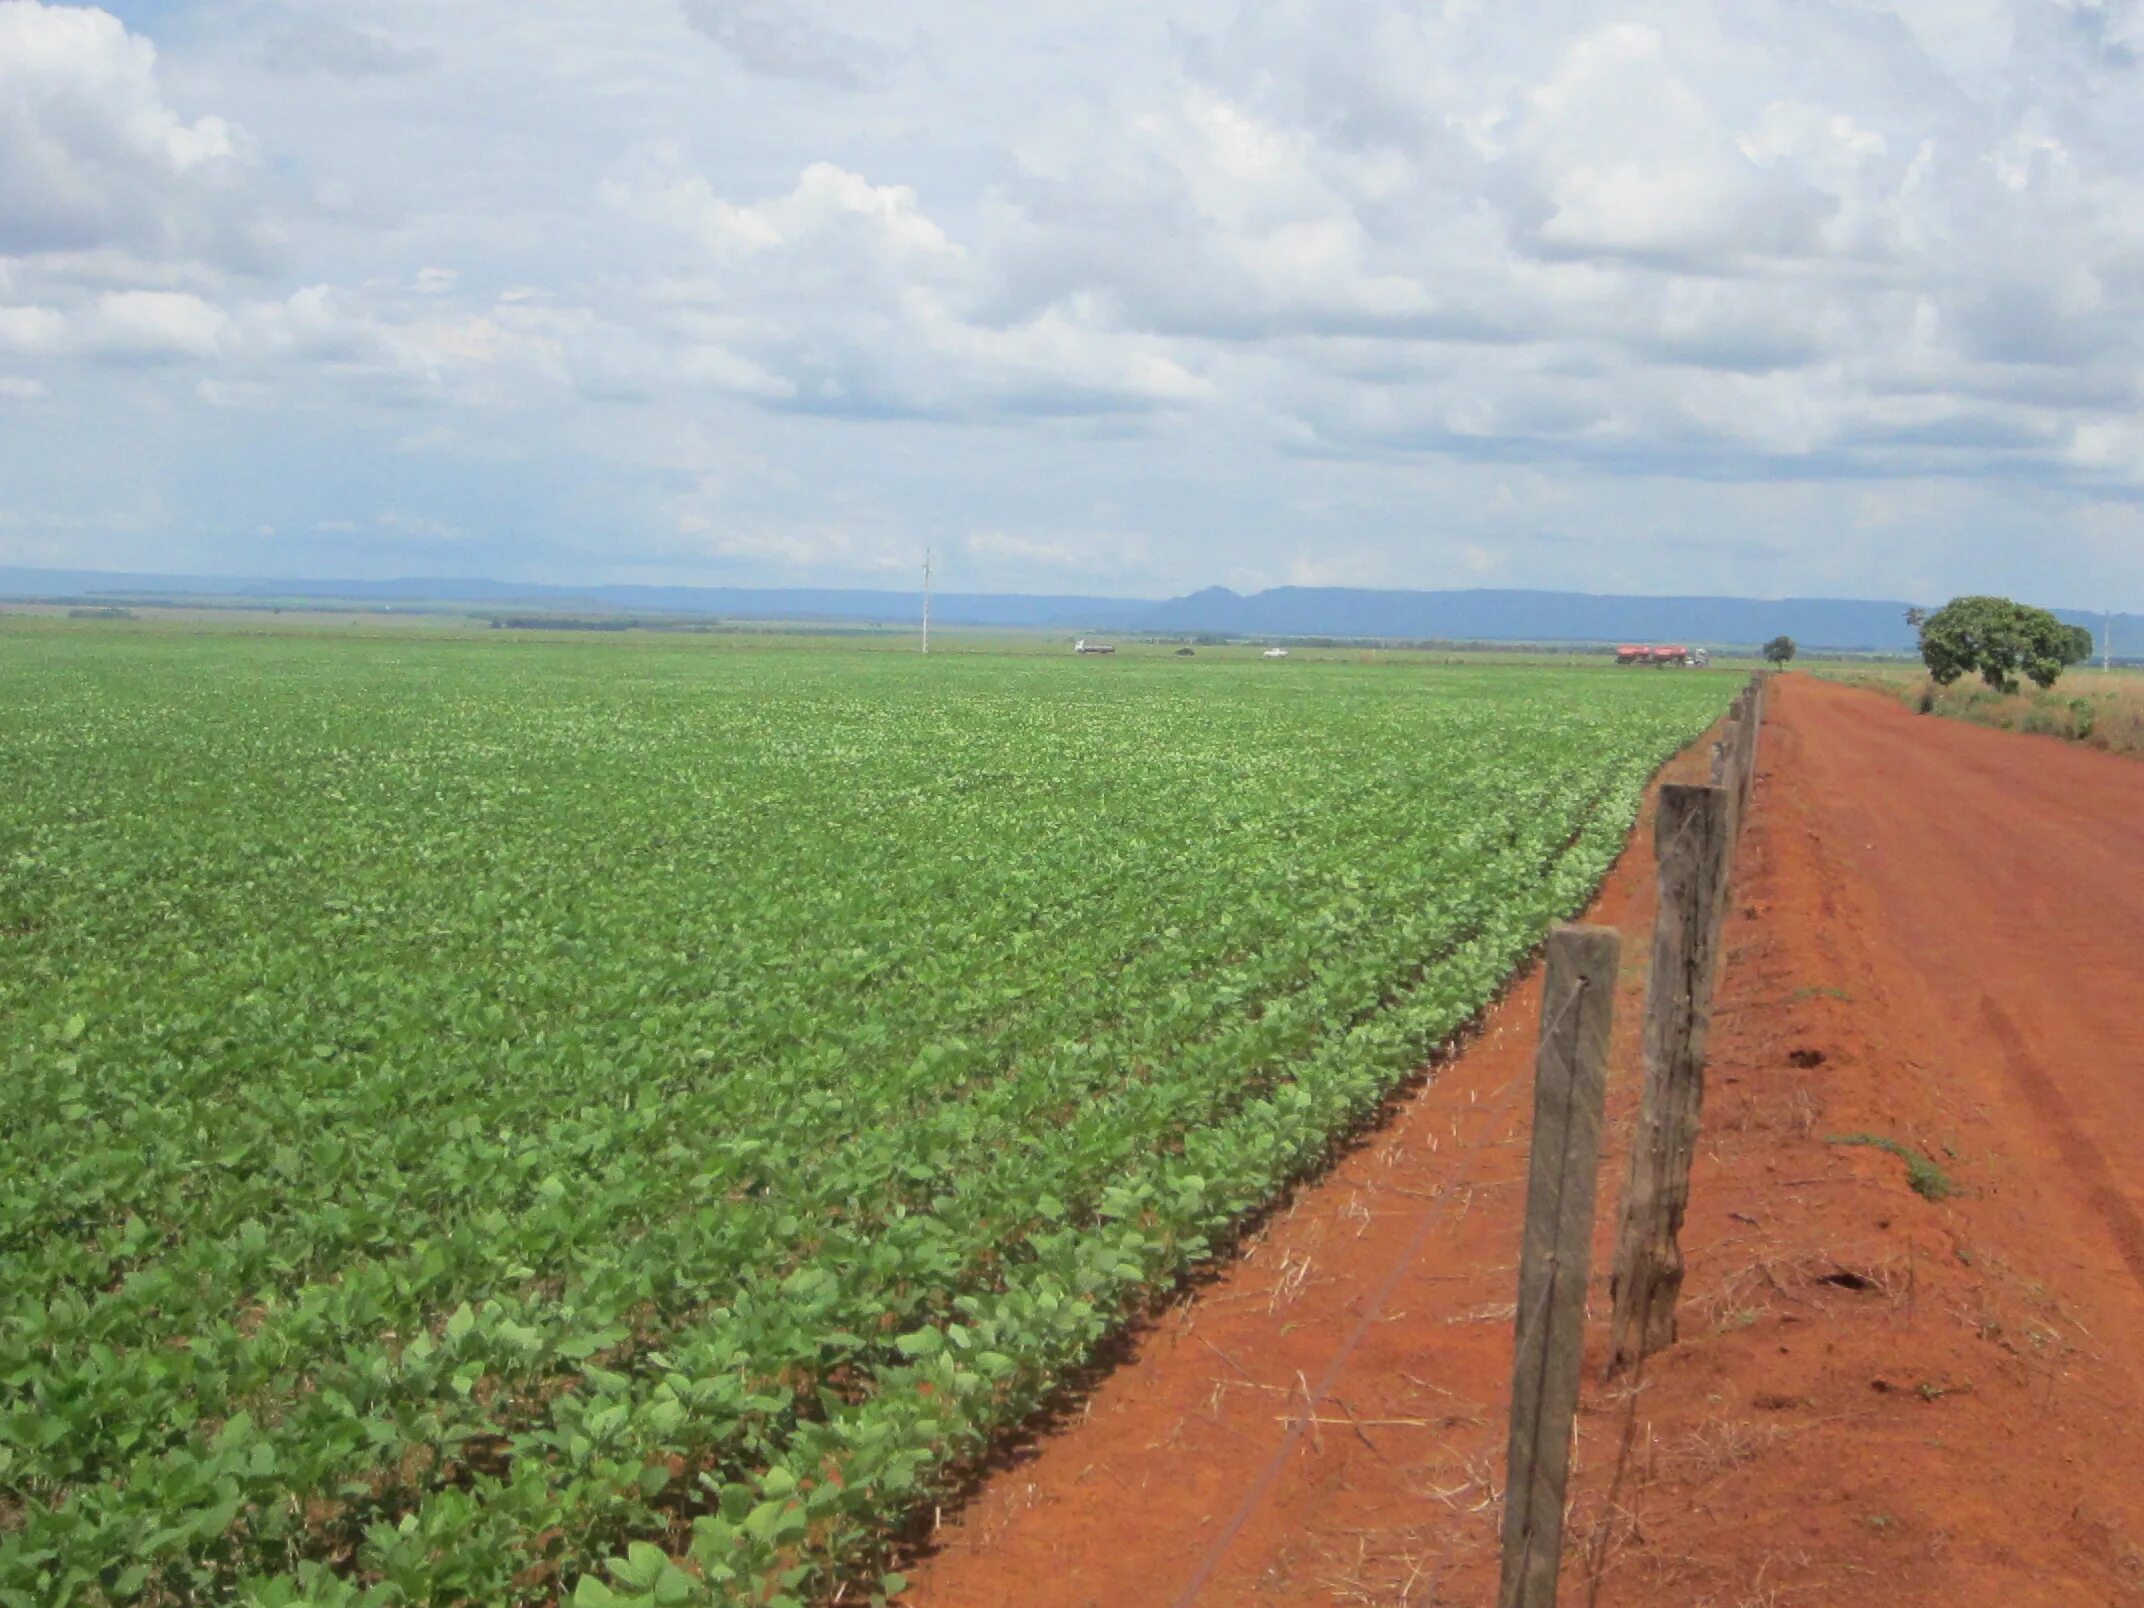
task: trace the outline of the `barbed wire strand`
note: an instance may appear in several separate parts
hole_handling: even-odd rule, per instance
[[[1207,1551],[1189,1583],[1174,1600],[1173,1608],[1192,1608],[1269,1492],[1291,1452],[1298,1446],[1345,1365],[1383,1309],[1443,1213],[1425,1212],[1413,1235],[1384,1276],[1372,1300],[1323,1371],[1301,1414],[1294,1415],[1282,1440],[1262,1466],[1259,1475],[1227,1525]],[[1641,1355],[1634,1378],[1611,1499],[1620,1491],[1634,1437],[1638,1394],[1642,1385],[1643,1359]],[[1549,1039],[1584,995],[1585,983],[1583,978],[1540,1032],[1539,1039]],[[1686,818],[1668,844],[1657,847],[1656,860],[1665,860],[1696,825],[1695,816]],[[1587,1608],[1595,1608],[1600,1587],[1600,1550],[1596,1544]],[[1446,1189],[1446,1200],[1469,1185],[1472,1158]],[[1450,1531],[1437,1573],[1440,1578],[1453,1550]],[[1514,1078],[1497,1110],[1499,1114],[1510,1105],[1509,1089],[1521,1081]]]

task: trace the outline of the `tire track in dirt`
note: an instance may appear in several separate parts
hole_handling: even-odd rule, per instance
[[[2144,1217],[2124,1195],[2116,1171],[2077,1120],[2055,1079],[2034,1059],[2017,1026],[1992,997],[1983,995],[1981,1005],[1984,1020],[2009,1070],[2046,1127],[2105,1224],[2140,1290],[2144,1292]]]
[[[1785,688],[1804,758],[1811,830],[1852,875],[1850,924],[1871,936],[1885,962],[1888,1001],[1918,1046],[1917,1059],[1994,1115],[1988,1141],[2019,1173],[2009,1188],[2034,1195],[2046,1233],[2103,1268],[2121,1264],[2124,1290],[2101,1322],[2144,1333],[2144,1142],[2144,790],[2144,764],[2062,743],[1914,713],[1880,696],[1795,677]]]

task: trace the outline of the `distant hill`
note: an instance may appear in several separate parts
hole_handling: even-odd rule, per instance
[[[1226,632],[1237,635],[1315,635],[1380,638],[1452,638],[1541,642],[1678,641],[1716,645],[1754,645],[1785,633],[1806,648],[1910,651],[1915,639],[1905,620],[1906,603],[1811,599],[1761,600],[1713,597],[1648,597],[1517,590],[1405,591],[1287,587],[1244,596],[1217,587],[1159,604],[1138,618],[1145,629]]]
[[[1287,637],[1569,643],[1677,641],[1723,647],[1750,647],[1785,633],[1807,650],[1910,652],[1914,640],[1903,601],[1609,595],[1525,590],[1414,591],[1285,587],[1245,595],[1214,586],[1179,598],[1160,600],[1021,594],[940,594],[933,599],[934,619],[947,625],[1262,638]],[[773,620],[902,624],[918,619],[922,597],[911,591],[599,585],[570,587],[474,578],[408,578],[378,581],[206,577],[0,567],[0,598],[82,601],[298,601],[371,605],[432,603],[469,608],[616,612]],[[2114,618],[2116,653],[2144,648],[2144,616],[2124,614]],[[2061,618],[2100,631],[2101,615],[2058,607]]]
[[[904,622],[920,617],[921,592],[826,589],[765,589],[629,585],[564,586],[474,578],[400,578],[384,580],[332,580],[212,577],[0,567],[0,598],[104,598],[265,601],[273,600],[361,604],[449,604],[467,607],[613,611],[781,620]],[[1025,627],[1112,618],[1147,604],[1119,599],[1013,594],[940,594],[933,599],[934,619],[957,625]]]

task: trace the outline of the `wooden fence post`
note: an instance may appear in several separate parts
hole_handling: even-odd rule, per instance
[[[1738,825],[1747,808],[1753,787],[1758,740],[1761,726],[1763,705],[1763,681],[1758,677],[1745,695],[1745,706],[1739,731],[1742,753],[1738,776],[1739,793],[1736,803],[1736,820]]]
[[[1608,1048],[1620,952],[1620,937],[1611,929],[1561,924],[1549,934],[1535,1083],[1534,1119],[1515,1328],[1515,1351],[1503,1530],[1500,1608],[1555,1608],[1573,1420],[1578,1397]]]
[[[1619,1226],[1611,1286],[1613,1303],[1609,1368],[1612,1373],[1673,1342],[1683,1265],[1679,1242],[1699,1126],[1705,1056],[1725,901],[1724,892],[1733,819],[1731,788],[1667,784],[1661,788],[1655,820],[1660,889],[1643,1030],[1644,1084]]]

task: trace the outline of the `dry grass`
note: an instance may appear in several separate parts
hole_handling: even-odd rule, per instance
[[[1445,1321],[1449,1324],[1485,1323],[1508,1323],[1515,1320],[1517,1309],[1516,1303],[1488,1303],[1450,1315]]]
[[[1783,1425],[1717,1418],[1701,1423],[1668,1449],[1667,1464],[1685,1479],[1695,1482],[1711,1481],[1759,1457],[1786,1434]]]
[[[1798,1140],[1808,1140],[1814,1135],[1820,1119],[1821,1107],[1815,1094],[1807,1085],[1796,1084],[1777,1099],[1743,1098],[1725,1112],[1716,1125],[1719,1130],[1741,1134],[1776,1135]]]
[[[2144,674],[2122,669],[2108,674],[2091,668],[2072,669],[2053,689],[2042,691],[2028,685],[2015,694],[1999,694],[1975,678],[1962,680],[1944,689],[1924,675],[1906,672],[1865,672],[1838,678],[1898,698],[1910,707],[2002,729],[2060,737],[2110,752],[2144,756]]]
[[[1302,1295],[1310,1280],[1314,1265],[1313,1258],[1306,1253],[1298,1253],[1292,1248],[1284,1251],[1281,1263],[1268,1297],[1268,1312],[1276,1312],[1282,1306],[1291,1304]]]
[[[1488,1514],[1500,1525],[1503,1496],[1497,1477],[1501,1467],[1501,1456],[1487,1451],[1460,1453],[1453,1459],[1461,1479],[1441,1483],[1435,1478],[1427,1479],[1418,1494],[1449,1507],[1456,1513],[1472,1515]]]
[[[1761,1260],[1728,1272],[1690,1304],[1702,1328],[1717,1333],[1746,1327],[1777,1310],[1772,1297],[1785,1292],[1778,1260]]]

